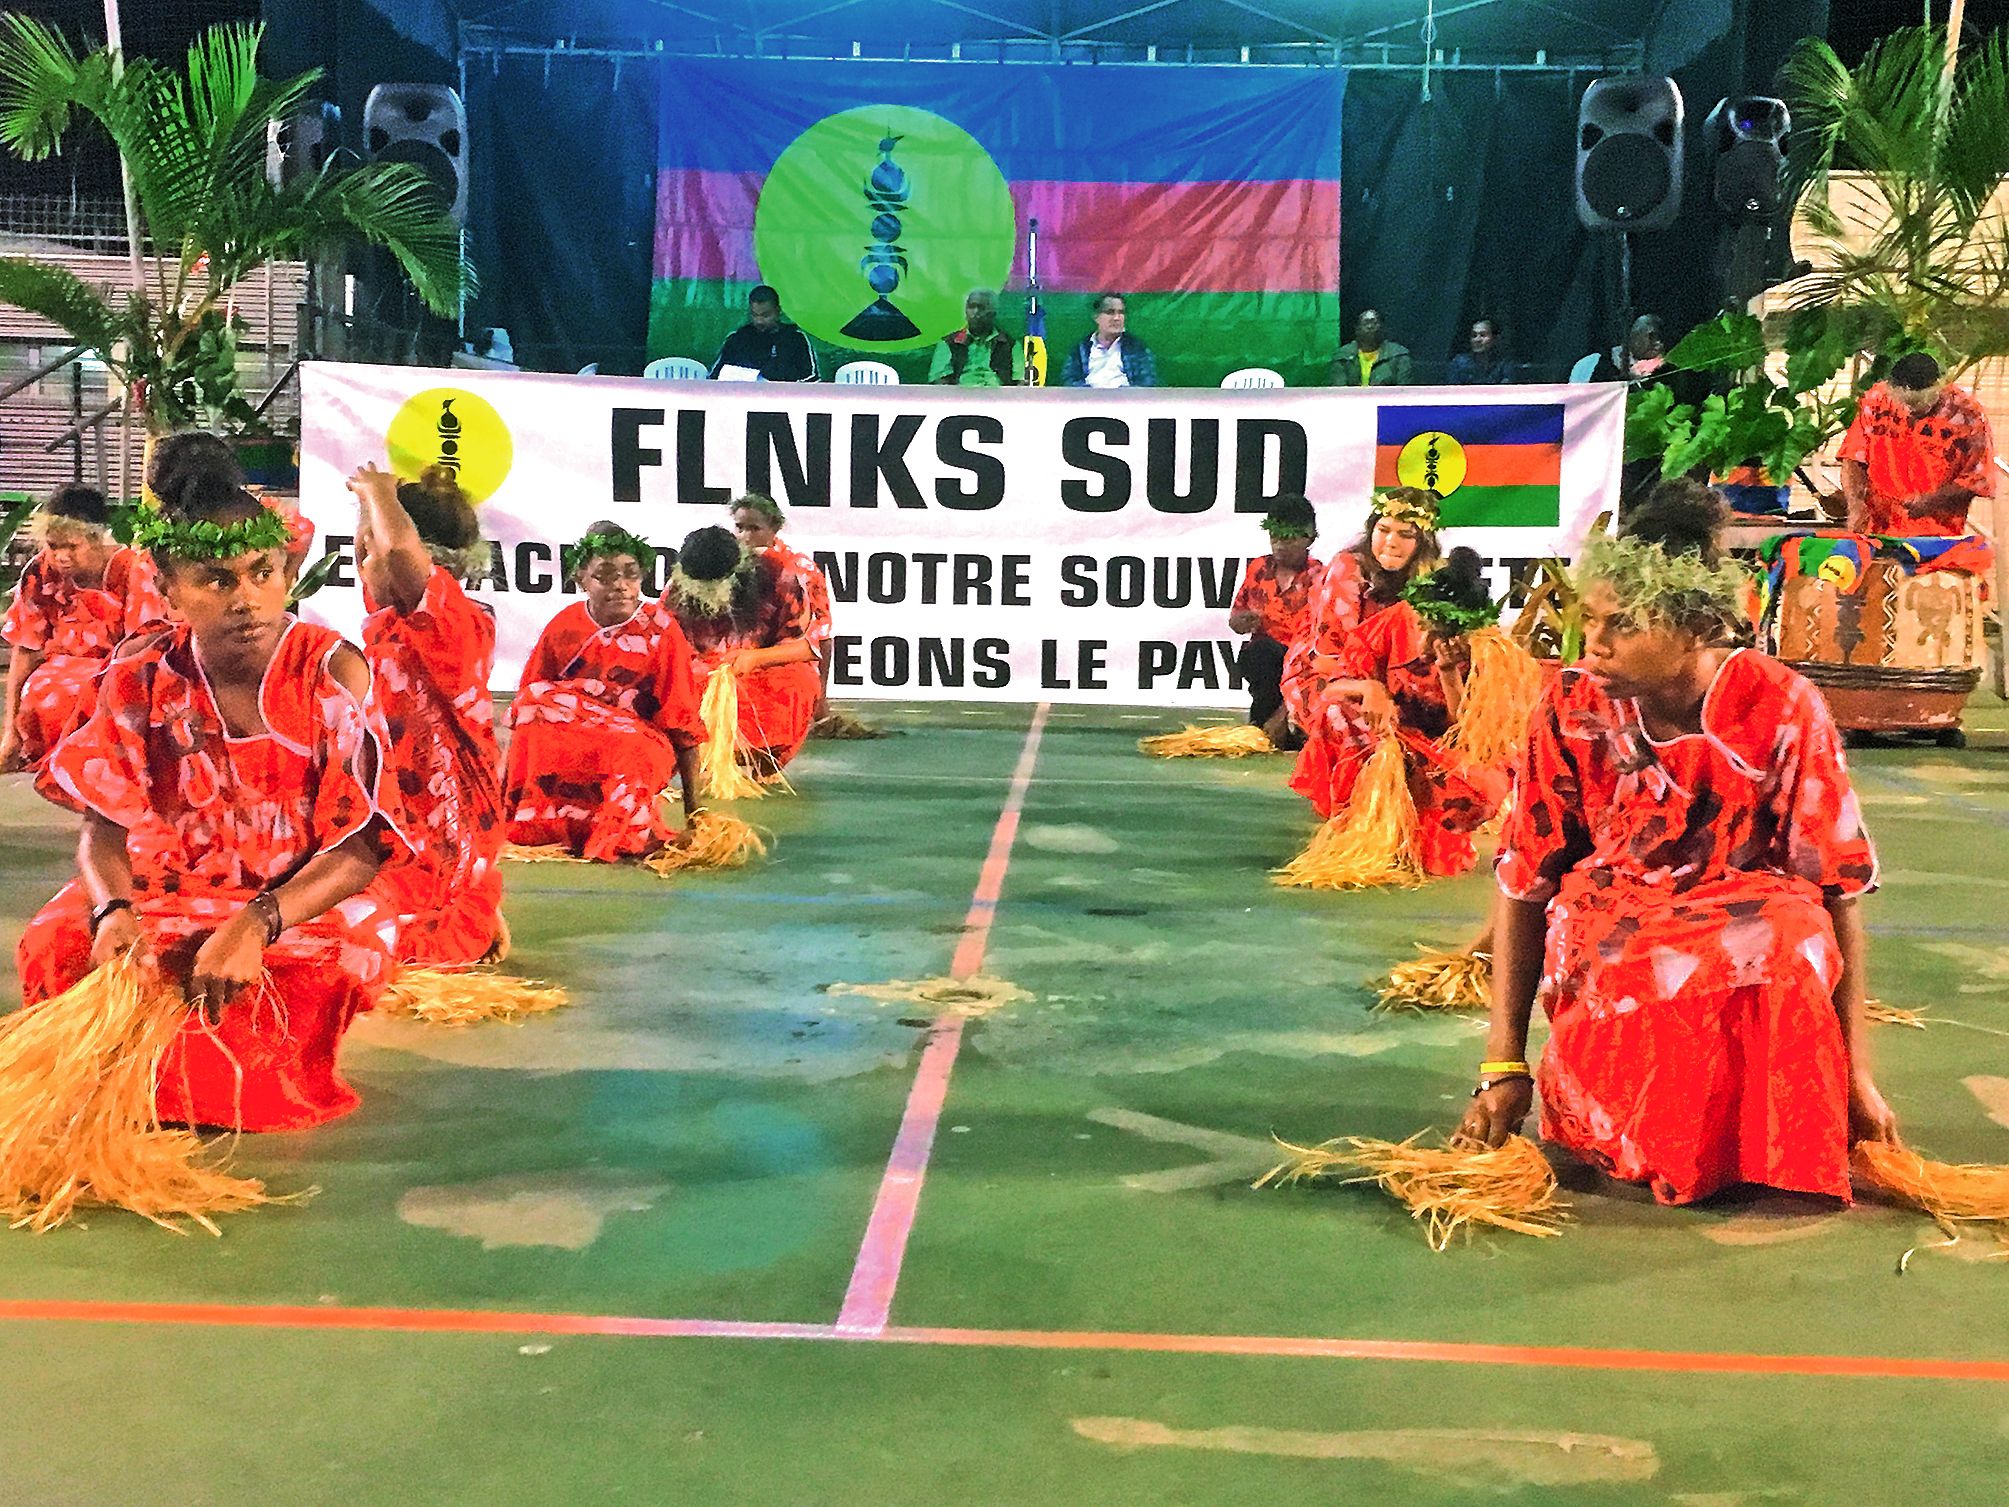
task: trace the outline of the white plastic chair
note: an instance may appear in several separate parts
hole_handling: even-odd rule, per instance
[[[1593,352],[1579,359],[1573,366],[1566,380],[1571,384],[1589,384],[1601,358],[1598,353]]]
[[[1246,368],[1231,373],[1223,378],[1220,385],[1225,389],[1257,389],[1280,388],[1285,386],[1283,378],[1275,370],[1264,368]]]
[[[708,365],[693,358],[685,357],[665,357],[650,361],[643,370],[643,377],[654,380],[704,380],[708,374]]]
[[[860,360],[841,365],[834,374],[834,383],[845,385],[894,385],[899,383],[899,375],[895,368],[885,363],[868,360]]]
[[[599,362],[592,362],[584,366],[578,370],[577,375],[583,376],[592,375],[599,375]]]

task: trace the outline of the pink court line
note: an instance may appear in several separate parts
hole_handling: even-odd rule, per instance
[[[846,1334],[878,1334],[887,1325],[963,1031],[964,1017],[948,1012],[933,1022],[836,1322]],[[949,970],[955,980],[966,980],[980,974],[1050,706],[1041,702],[1034,711]]]
[[[1366,1361],[1385,1363],[1477,1365],[1676,1374],[1834,1377],[1855,1379],[2009,1383],[2009,1360],[1635,1350],[1379,1339],[1017,1330],[892,1326],[869,1332],[819,1324],[474,1310],[0,1299],[0,1322],[58,1322],[337,1331],[880,1343],[928,1347],[1085,1351]]]

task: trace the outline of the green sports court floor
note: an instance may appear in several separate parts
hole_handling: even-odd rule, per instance
[[[577,1007],[521,1025],[451,1031],[366,1019],[344,1058],[365,1106],[323,1132],[244,1141],[239,1165],[310,1201],[229,1218],[220,1241],[105,1213],[45,1237],[0,1230],[0,1507],[645,1504],[1671,1503],[1699,1507],[1981,1507],[2002,1502],[2009,1451],[2009,1263],[1897,1210],[1749,1199],[1683,1211],[1571,1176],[1576,1224],[1554,1241],[1488,1235],[1434,1255],[1399,1208],[1366,1190],[1249,1191],[1277,1136],[1400,1135],[1456,1119],[1482,1039],[1475,1021],[1372,1016],[1364,981],[1421,942],[1463,942],[1483,912],[1485,878],[1345,898],[1277,891],[1264,875],[1309,834],[1281,760],[1157,763],[1133,748],[1172,716],[1025,708],[865,707],[888,740],[812,746],[791,772],[801,793],[750,810],[776,837],[770,859],[744,871],[676,880],[559,864],[510,869],[516,969],[570,984]],[[1874,989],[1890,1003],[1929,1007],[1929,1029],[1877,1028],[1884,1085],[1915,1145],[1945,1160],[2009,1160],[2009,716],[1978,705],[1968,749],[1874,748],[1854,757],[1887,880],[1872,906]],[[0,940],[7,945],[67,871],[68,830],[13,778],[0,783]],[[824,992],[826,984],[924,978],[978,965],[1033,996],[957,1030],[910,1006]]]

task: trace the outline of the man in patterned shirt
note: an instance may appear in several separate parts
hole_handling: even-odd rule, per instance
[[[1324,568],[1309,552],[1317,534],[1314,507],[1303,496],[1280,497],[1262,522],[1271,542],[1270,553],[1250,560],[1232,605],[1228,624],[1233,633],[1249,636],[1236,661],[1251,696],[1249,723],[1262,728],[1276,746],[1285,747],[1290,723],[1279,685],[1289,644],[1305,630],[1313,591]]]
[[[1887,379],[1866,393],[1841,449],[1843,491],[1849,506],[1848,524],[1853,532],[1888,535],[1947,536],[1965,534],[1972,500],[1994,495],[1992,440],[1985,412],[1971,395],[1946,381],[1936,360],[1920,352],[1898,360]]]

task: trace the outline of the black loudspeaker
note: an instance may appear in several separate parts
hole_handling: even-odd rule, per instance
[[[1681,200],[1683,99],[1673,79],[1665,77],[1623,77],[1594,80],[1580,103],[1576,165],[1576,197],[1580,221],[1590,230],[1664,230],[1676,220]]]
[[[1713,196],[1716,208],[1736,218],[1761,219],[1773,217],[1786,205],[1785,177],[1791,114],[1783,100],[1769,97],[1738,97],[1723,99],[1709,115],[1705,130],[1714,161]]]
[[[375,162],[402,162],[417,165],[434,181],[456,223],[465,225],[467,201],[466,118],[463,104],[455,92],[442,84],[379,84],[370,91],[364,109],[365,152]]]
[[[269,123],[266,157],[267,178],[275,188],[283,187],[300,178],[319,174],[329,157],[340,145],[340,109],[331,102],[310,102],[292,115]]]

